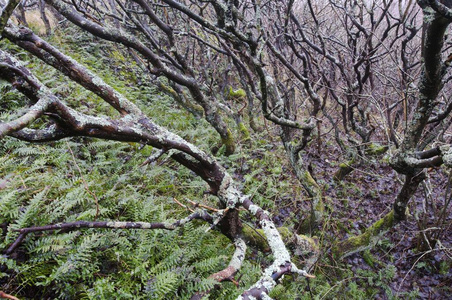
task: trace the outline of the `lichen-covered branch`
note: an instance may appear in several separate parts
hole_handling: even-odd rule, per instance
[[[251,202],[247,196],[241,201],[244,208],[245,208],[259,220],[259,222],[275,260],[270,266],[265,269],[261,278],[247,291],[242,294],[238,299],[252,299],[249,297],[260,297],[269,293],[277,283],[276,282],[280,277],[286,273],[290,273],[292,269],[293,264],[291,261],[291,257],[275,225],[269,217],[269,213],[265,211]],[[301,274],[308,277],[313,277],[305,271],[300,271]]]
[[[246,256],[246,251],[247,247],[245,241],[241,238],[237,238],[234,243],[235,245],[235,250],[233,255],[227,267],[224,269],[211,275],[210,277],[213,278],[219,282],[226,280],[230,280],[234,275],[238,271],[239,271],[241,267]]]
[[[286,245],[291,249],[292,255],[292,260],[299,265],[303,265],[305,270],[310,270],[319,257],[320,251],[317,239],[304,235],[299,235],[293,230],[286,227],[278,227],[277,229]],[[242,231],[243,237],[249,245],[254,247],[265,252],[271,251],[262,229],[257,229],[247,226],[245,226]]]
[[[37,119],[42,116],[44,112],[48,109],[53,99],[45,98],[41,98],[37,103],[30,107],[26,113],[20,117],[14,120],[6,122],[0,122],[0,139],[9,134],[19,130],[27,126]],[[2,66],[0,63],[0,69]]]
[[[17,27],[13,25],[9,25],[5,29],[4,35],[10,40],[45,62],[63,73],[73,80],[80,84],[100,97],[108,103],[119,112],[123,115],[128,113],[133,114],[140,114],[141,112],[135,105],[107,84],[98,76],[70,57],[64,54],[44,40],[39,37],[26,27]]]
[[[209,276],[209,277],[214,279],[219,282],[227,281],[231,281],[239,285],[233,278],[235,274],[239,271],[243,263],[246,256],[246,252],[247,246],[245,240],[239,237],[235,239],[234,243],[235,247],[235,250],[231,259],[227,267],[224,269]],[[201,300],[212,291],[207,291],[203,293],[197,293],[190,298],[192,300]]]
[[[2,33],[4,28],[8,22],[18,4],[22,1],[18,0],[8,0],[6,4],[2,9],[0,13],[0,40],[2,37]]]
[[[25,128],[21,130],[10,133],[9,136],[25,141],[32,142],[44,142],[60,140],[67,137],[73,136],[73,133],[64,129],[64,128],[58,126],[58,124],[52,124],[44,129],[33,129]]]
[[[212,223],[213,217],[205,211],[198,211],[193,213],[185,218],[172,223],[164,222],[153,223],[143,222],[131,222],[109,221],[95,221],[91,222],[87,221],[80,221],[69,223],[65,223],[50,225],[25,228],[18,229],[19,235],[17,239],[11,244],[5,252],[6,255],[10,255],[23,241],[29,233],[65,230],[63,231],[78,230],[84,228],[95,228],[118,229],[157,229],[174,230],[195,219],[200,219]]]

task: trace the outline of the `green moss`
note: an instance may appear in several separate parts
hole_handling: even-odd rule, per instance
[[[279,229],[278,227],[278,232],[280,233],[282,238],[284,238],[282,239],[286,241],[288,240],[292,237],[293,233],[286,227],[280,227]]]
[[[323,198],[322,192],[320,187],[307,169],[299,173],[299,179],[303,187],[311,198],[312,204],[312,210],[309,218],[302,221],[298,227],[297,232],[300,233],[305,233],[312,232],[312,229],[317,228],[321,222],[323,218],[324,210],[325,210],[323,201],[322,196]]]
[[[245,90],[241,89],[233,90],[233,88],[231,87],[229,87],[229,99],[244,99],[246,97],[246,93]]]
[[[313,189],[317,190],[320,188],[319,186],[312,176],[309,171],[304,171],[302,174],[301,178],[303,182],[309,186],[310,186],[311,190]],[[313,195],[316,192],[312,192]],[[309,190],[308,192],[310,192]]]
[[[302,183],[305,188],[313,199],[314,204],[313,206],[316,212],[323,214],[324,210],[324,207],[322,199],[322,193],[320,187],[313,177],[312,176],[309,171],[307,171],[307,170],[303,172],[302,177]]]
[[[259,229],[255,229],[249,226],[244,226],[242,229],[242,233],[245,239],[246,240],[247,240],[249,244],[265,252],[270,250],[266,239],[264,235],[263,230]]]
[[[127,61],[126,57],[121,52],[117,50],[113,50],[110,52],[110,56],[116,61],[114,62],[123,62],[123,63]]]
[[[239,130],[242,134],[244,139],[244,141],[246,141],[250,140],[250,134],[248,130],[243,123],[244,122],[240,122],[238,125]]]
[[[325,210],[323,201],[322,200],[321,195],[318,199],[317,203],[315,203],[314,208],[317,213],[322,214],[323,214],[324,210]]]
[[[378,155],[383,154],[388,150],[388,146],[383,146],[376,143],[370,143],[365,151],[367,155]]]
[[[339,168],[343,169],[347,169],[351,167],[355,162],[355,159],[354,158],[346,162],[342,163],[339,164]]]
[[[333,249],[334,254],[339,257],[345,257],[357,252],[365,250],[371,247],[374,242],[376,242],[378,235],[387,230],[391,228],[394,224],[394,211],[392,211],[369,227],[363,234],[357,236],[351,237],[344,241],[339,242]]]
[[[354,168],[351,166],[356,162],[354,157],[350,160],[339,164],[339,168],[333,176],[333,179],[337,181],[342,181],[348,174],[352,172]]]
[[[235,151],[235,141],[231,131],[228,128],[227,130],[227,136],[222,138],[222,143],[226,148],[225,155],[230,155],[234,153]]]

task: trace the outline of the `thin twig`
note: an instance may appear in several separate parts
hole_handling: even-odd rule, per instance
[[[218,212],[221,210],[199,203],[197,203],[187,198],[184,199],[195,207],[199,207],[207,209],[211,211]]]
[[[192,212],[193,212],[195,211],[183,204],[175,198],[172,199],[177,203],[177,204],[183,208],[184,208]]]
[[[434,249],[424,252],[417,260],[416,260],[412,266],[408,271],[404,277],[399,285],[398,289],[396,293],[396,297],[397,297],[399,293],[402,286],[406,279],[409,274],[414,268],[421,259],[428,254],[434,251]]]

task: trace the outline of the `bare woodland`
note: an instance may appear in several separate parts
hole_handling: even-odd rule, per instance
[[[56,94],[37,77],[21,56],[2,46],[0,50],[0,78],[28,98],[28,104],[0,123],[0,139],[9,137],[33,143],[47,143],[72,137],[85,137],[133,143],[153,148],[153,155],[142,158],[143,164],[150,164],[167,156],[206,182],[206,193],[216,198],[217,202],[199,206],[175,222],[139,220],[120,221],[112,219],[40,224],[14,230],[15,238],[4,250],[3,256],[15,257],[25,241],[39,234],[58,234],[58,230],[75,231],[87,228],[175,230],[195,220],[200,220],[227,237],[235,250],[226,268],[210,273],[216,282],[233,281],[247,258],[247,248],[267,245],[272,255],[272,263],[262,267],[261,277],[237,299],[270,299],[269,294],[284,275],[295,274],[309,278],[315,278],[315,266],[321,255],[328,255],[339,261],[373,246],[388,230],[410,218],[408,208],[414,196],[428,183],[431,170],[449,171],[452,166],[452,152],[450,131],[452,104],[449,96],[452,58],[448,27],[452,20],[452,2],[424,0],[414,1],[309,1],[236,1],[148,0],[70,1],[59,0],[29,1],[10,0],[2,4],[0,20],[1,43],[7,41],[52,67],[103,100],[115,112],[107,116],[93,109],[83,110],[72,107],[63,96]],[[58,24],[72,24],[102,43],[124,49],[130,62],[134,62],[157,90],[173,99],[176,104],[198,118],[204,118],[217,134],[217,143],[208,151],[200,149],[195,140],[188,140],[158,124],[159,120],[151,118],[130,98],[105,82],[102,77],[48,42],[46,38]],[[336,161],[335,171],[324,176],[337,185],[345,181],[370,160],[382,161],[394,171],[399,181],[396,192],[390,195],[393,206],[359,235],[340,237],[326,248],[312,237],[320,234],[330,213],[324,188],[317,178],[323,166],[312,163],[306,153],[322,153],[328,139],[341,154],[340,160],[332,153],[327,160]],[[282,144],[290,171],[308,198],[292,227],[279,230],[271,214],[242,189],[237,174],[229,171],[220,158],[236,154],[238,146],[248,145],[251,135],[265,131],[269,141]],[[46,30],[43,35],[29,28],[24,14],[28,6],[38,10]],[[441,247],[450,256],[447,244],[436,235],[426,235],[424,241],[430,248]],[[240,215],[245,210],[260,232],[245,230]],[[444,212],[439,218],[445,222],[437,227],[450,227],[449,195],[444,201]],[[192,300],[207,297],[211,290],[194,293]],[[4,235],[10,230],[5,223]]]

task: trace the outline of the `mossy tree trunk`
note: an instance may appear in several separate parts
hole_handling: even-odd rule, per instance
[[[451,21],[444,13],[436,7],[421,1],[419,3],[423,9],[424,16],[423,29],[422,52],[423,64],[421,76],[419,83],[418,98],[417,106],[413,114],[400,148],[391,160],[391,166],[400,174],[405,175],[405,181],[403,186],[394,202],[394,216],[396,220],[404,220],[406,217],[406,210],[409,200],[415,193],[419,185],[425,178],[423,168],[431,166],[429,162],[423,161],[415,153],[425,149],[420,148],[424,130],[429,121],[433,111],[438,104],[437,97],[443,86],[442,80],[446,72],[448,66],[448,62],[442,62],[442,50],[444,42],[444,36],[447,28]]]

